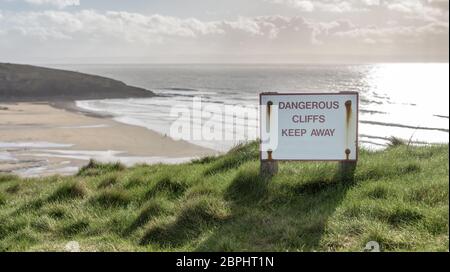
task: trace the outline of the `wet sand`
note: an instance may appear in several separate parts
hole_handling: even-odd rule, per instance
[[[144,128],[119,123],[106,116],[101,116],[79,111],[71,103],[52,105],[45,103],[24,103],[12,104],[0,103],[0,172],[14,173],[25,176],[47,175],[56,173],[63,174],[72,174],[82,165],[92,158],[102,161],[120,161],[128,165],[132,165],[136,163],[154,163],[161,162],[172,163],[188,161],[194,158],[215,154],[215,151],[194,145],[184,141],[177,141]]]

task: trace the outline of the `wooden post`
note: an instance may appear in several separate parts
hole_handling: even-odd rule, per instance
[[[357,164],[356,161],[340,161],[339,163],[339,167],[340,179],[343,181],[350,181],[350,182],[354,180],[354,174],[356,167]]]
[[[260,169],[260,173],[263,178],[270,178],[277,174],[278,172],[278,162],[273,160],[272,157],[272,151],[268,151],[268,159],[266,160],[261,160]]]

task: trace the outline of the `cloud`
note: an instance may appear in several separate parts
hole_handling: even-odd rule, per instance
[[[84,10],[79,12],[53,11],[31,12],[24,12],[13,14],[9,14],[3,21],[5,28],[9,28],[9,32],[13,33],[16,32],[20,34],[24,37],[30,36],[34,36],[42,40],[50,38],[64,38],[69,37],[73,39],[82,37],[100,40],[108,37],[119,38],[126,41],[139,41],[155,42],[164,37],[175,37],[186,38],[213,33],[218,31],[214,23],[205,23],[193,18],[187,19],[181,19],[169,16],[162,16],[157,14],[148,16],[137,13],[121,12],[113,11],[102,13],[91,10]]]
[[[444,50],[448,50],[448,43],[449,27],[448,23],[434,22],[419,26],[399,26],[377,27],[374,26],[349,29],[345,31],[337,31],[326,37],[327,41],[336,45],[343,44],[348,44],[350,40],[355,44],[367,44],[379,46],[381,48],[386,45],[385,49],[401,52],[401,50],[416,50],[417,54],[424,53],[423,48],[429,51],[428,53],[433,52],[434,49],[439,48],[440,53],[444,53]]]
[[[265,0],[272,3],[277,4],[287,5],[288,7],[295,8],[304,12],[310,12],[317,11],[335,13],[340,13],[356,11],[360,9],[357,5],[349,1],[333,0],[313,0],[315,1],[309,0]],[[365,0],[362,2],[367,4],[365,5],[372,5],[376,0]]]
[[[318,21],[299,16],[273,16],[239,17],[233,20],[204,21],[194,18],[182,18],[155,14],[149,15],[120,11],[99,12],[94,10],[84,10],[73,12],[56,10],[52,11],[16,12],[0,12],[0,39],[5,42],[0,43],[0,57],[27,54],[31,56],[48,56],[95,57],[100,55],[109,58],[120,56],[139,56],[191,54],[204,56],[218,54],[224,55],[237,54],[242,56],[255,54],[266,55],[311,55],[331,54],[338,55],[353,54],[366,55],[377,54],[396,55],[407,54],[416,55],[421,52],[447,57],[448,53],[448,21],[418,21],[413,24],[403,24],[399,21],[377,25],[363,25],[347,20]]]
[[[436,0],[411,0],[407,1],[395,0],[391,0],[383,6],[387,11],[397,13],[397,16],[401,16],[405,19],[409,19],[422,21],[433,22],[448,22],[449,16],[448,1]]]
[[[267,2],[275,4],[284,5],[305,12],[313,12],[315,11],[333,13],[345,13],[372,12],[381,9],[385,11],[390,11],[404,13],[408,13],[413,15],[431,18],[447,14],[448,19],[448,0],[368,0],[288,0],[264,0]]]
[[[55,6],[60,9],[71,6],[79,6],[80,4],[80,0],[25,0],[25,2],[36,5],[50,5]]]
[[[271,2],[277,4],[284,4],[294,8],[296,8],[303,11],[310,12],[314,11],[314,5],[312,1],[304,0],[268,0],[268,2]]]

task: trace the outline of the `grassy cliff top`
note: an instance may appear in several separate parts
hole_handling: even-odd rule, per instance
[[[127,169],[119,164],[99,164],[92,162],[73,177],[56,177],[25,179],[12,176],[0,176],[0,251],[18,251],[63,250],[66,243],[72,240],[78,241],[83,251],[338,251],[362,251],[368,241],[378,241],[384,251],[448,251],[449,245],[448,219],[449,215],[448,145],[421,147],[398,146],[375,152],[362,150],[353,182],[337,179],[336,163],[280,163],[280,173],[270,181],[259,178],[258,144],[252,143],[238,147],[221,157],[211,157],[181,165],[142,165]]]

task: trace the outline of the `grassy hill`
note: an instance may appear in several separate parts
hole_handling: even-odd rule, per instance
[[[257,143],[239,146],[221,157],[211,157],[181,165],[157,165],[126,168],[119,164],[99,164],[92,162],[73,177],[54,177],[35,179],[22,179],[9,175],[0,177],[0,251],[63,250],[66,243],[72,240],[78,241],[84,251],[356,251],[361,251],[369,240],[380,242],[383,251],[449,251],[448,145],[421,147],[410,147],[400,144],[377,153],[362,150],[354,181],[338,181],[335,163],[280,163],[280,173],[270,181],[260,179]]]
[[[150,97],[155,95],[150,91],[140,88],[129,86],[122,82],[115,80],[103,77],[75,72],[47,68],[27,65],[0,63],[0,102],[39,101],[72,100],[93,99],[118,98],[141,97]]]

